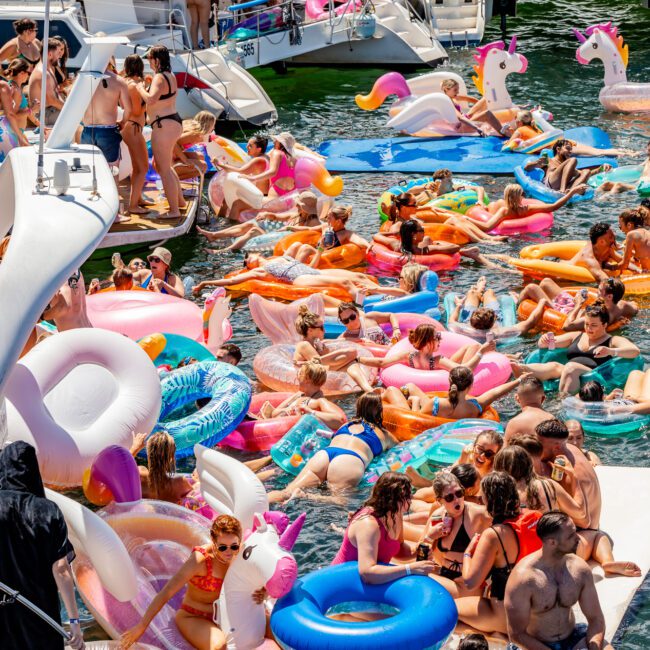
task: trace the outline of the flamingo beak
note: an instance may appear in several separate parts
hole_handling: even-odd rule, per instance
[[[585,43],[587,39],[586,38],[578,29],[574,28],[573,27],[573,32],[577,39],[581,44]]]

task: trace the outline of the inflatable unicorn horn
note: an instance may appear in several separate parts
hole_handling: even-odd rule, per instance
[[[602,60],[604,67],[604,86],[599,93],[599,100],[606,110],[618,112],[635,112],[650,111],[650,83],[627,82],[626,70],[628,62],[629,50],[617,28],[609,22],[590,26],[586,29],[584,35],[577,29],[572,29],[580,44],[576,51],[576,57],[579,63],[585,65],[596,58]]]
[[[272,598],[279,598],[290,591],[297,577],[297,563],[291,552],[305,521],[306,513],[301,514],[280,535],[273,518],[263,516],[258,513],[254,518],[253,531],[245,537],[241,550],[229,566],[218,603],[218,616],[219,626],[226,635],[228,649],[251,650],[258,647],[263,643],[266,624],[265,608],[263,604],[256,604],[251,601],[252,594],[264,587]]]

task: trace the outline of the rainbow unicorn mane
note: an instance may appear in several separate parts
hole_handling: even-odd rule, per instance
[[[589,27],[585,30],[586,36],[591,36],[597,28],[611,39],[618,51],[625,66],[627,67],[629,56],[629,49],[627,44],[625,44],[622,36],[618,34],[618,27],[613,25],[611,21],[610,22],[601,24],[596,24]]]
[[[477,54],[474,55],[474,59],[476,60],[478,65],[472,67],[476,74],[477,75],[472,77],[473,82],[481,95],[484,95],[484,72],[485,64],[489,51],[493,49],[504,50],[506,44],[502,41],[497,41],[476,48]]]

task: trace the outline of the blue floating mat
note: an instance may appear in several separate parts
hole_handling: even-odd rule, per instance
[[[327,158],[326,167],[330,172],[377,172],[432,173],[434,169],[447,168],[456,174],[477,174],[508,175],[513,174],[515,167],[523,165],[530,155],[500,151],[505,139],[494,137],[464,137],[431,138],[404,137],[360,140],[331,140],[323,142],[318,149],[319,153]],[[579,127],[570,129],[565,132],[567,138],[593,147],[604,148],[612,147],[608,134],[596,127]],[[579,158],[578,167],[594,166],[607,163],[616,166],[613,158]]]

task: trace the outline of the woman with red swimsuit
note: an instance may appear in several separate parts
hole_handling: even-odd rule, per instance
[[[186,640],[194,647],[200,650],[226,647],[226,636],[214,621],[214,609],[219,598],[224,579],[230,563],[239,551],[242,538],[242,527],[238,520],[228,515],[221,515],[213,522],[210,532],[212,543],[207,545],[194,547],[191,555],[179,570],[167,583],[152,601],[139,623],[123,634],[121,638],[121,648],[128,648],[144,634],[148,626],[164,605],[181,589],[187,585],[187,590],[175,619],[178,629]],[[261,589],[252,595],[255,602],[262,602],[266,595],[265,590]]]

